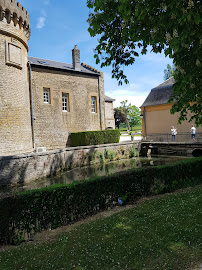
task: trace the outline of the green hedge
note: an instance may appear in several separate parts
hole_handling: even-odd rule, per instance
[[[120,134],[119,130],[105,130],[101,131],[91,131],[83,132],[71,133],[70,136],[70,145],[73,146],[78,146],[95,145],[113,143],[118,143],[120,138]]]
[[[18,195],[0,200],[0,242],[5,243],[18,243],[22,241],[27,237],[30,238],[30,235],[45,229],[53,229],[63,225],[69,224],[74,221],[102,210],[114,205],[119,196],[125,197],[129,201],[133,201],[140,197],[171,192],[178,189],[196,185],[202,183],[202,158],[195,158],[169,165],[132,170],[108,176],[92,179],[77,182],[67,185],[57,185],[35,190],[19,193]]]

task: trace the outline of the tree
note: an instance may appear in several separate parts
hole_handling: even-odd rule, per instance
[[[130,130],[130,126],[128,118],[128,113],[130,109],[131,105],[131,103],[127,104],[128,102],[129,101],[125,100],[121,102],[120,101],[121,106],[119,108],[122,113],[124,117],[124,122],[126,123],[128,130],[129,132]]]
[[[128,130],[130,130],[130,127],[129,122],[127,117],[129,109],[131,106],[131,104],[126,104],[129,102],[126,100],[119,103],[121,103],[121,107],[120,105],[119,107],[114,109],[114,114],[116,127],[117,126],[119,129],[120,123],[125,123],[127,126]]]
[[[125,123],[125,116],[121,111],[119,108],[114,108],[114,112],[115,124],[118,129],[119,129],[121,123]]]
[[[129,83],[123,71],[124,65],[128,66],[134,63],[139,54],[146,54],[148,49],[152,47],[151,51],[157,53],[162,51],[173,60],[176,70],[174,75],[175,83],[173,87],[173,94],[169,102],[175,102],[170,113],[180,112],[179,122],[188,118],[188,109],[191,113],[190,121],[194,120],[197,125],[202,125],[202,96],[201,92],[202,78],[201,71],[202,39],[201,29],[202,25],[202,6],[200,0],[160,0],[153,1],[149,0],[87,0],[87,4],[91,11],[89,15],[89,31],[92,36],[99,35],[100,39],[95,51],[96,64],[101,62],[101,67],[112,65],[112,77],[117,79],[121,85],[123,81]]]
[[[136,126],[141,124],[141,120],[140,116],[141,112],[139,108],[134,105],[129,108],[127,117],[130,125],[131,127]]]
[[[115,113],[114,115],[115,117],[115,124],[119,129],[120,123],[125,123],[127,126],[128,130],[134,126],[139,125],[141,124],[140,113],[140,112],[139,108],[134,105],[132,106],[131,104],[127,104],[128,102],[129,101],[125,100],[121,102],[121,106],[118,106],[120,107],[114,109]]]
[[[168,64],[167,67],[167,69],[164,69],[164,80],[168,80],[170,78],[174,76],[175,67],[173,66],[172,68],[170,64]]]

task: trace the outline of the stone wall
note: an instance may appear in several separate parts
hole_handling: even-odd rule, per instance
[[[50,150],[51,149],[63,148],[67,146],[68,137],[71,132],[87,131],[100,130],[100,116],[99,101],[98,80],[98,76],[92,75],[82,74],[78,72],[69,72],[45,69],[34,67],[32,69],[33,93],[34,119],[36,147],[45,147]],[[101,92],[103,129],[105,129],[104,116],[104,88],[103,75],[101,75]],[[62,93],[68,94],[69,100],[69,111],[65,112],[62,111]],[[46,88],[50,90],[50,103],[48,104],[44,103],[43,96],[43,89]],[[91,113],[91,96],[96,97],[96,113]]]
[[[196,156],[201,156],[202,152],[202,143],[193,143],[173,142],[170,143],[166,142],[149,142],[143,141],[141,142],[140,155],[143,156],[147,156],[152,154],[167,155],[183,156],[187,156],[194,157],[192,156],[198,157]]]
[[[85,166],[90,164],[95,163],[103,162],[103,156],[106,151],[110,155],[112,160],[116,160],[125,158],[129,158],[131,149],[133,148],[133,155],[138,147],[138,143],[134,143],[125,143],[102,145],[95,146],[75,147],[46,152],[44,153],[36,153],[24,155],[19,155],[7,157],[0,157],[0,185],[23,183],[25,183],[51,175],[62,169],[71,169],[77,167]]]

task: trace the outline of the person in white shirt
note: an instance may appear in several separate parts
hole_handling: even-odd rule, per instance
[[[175,138],[177,133],[177,127],[176,129],[173,125],[171,129],[172,138],[172,142],[175,142]]]
[[[191,139],[195,141],[196,129],[193,124],[190,131],[191,133]]]

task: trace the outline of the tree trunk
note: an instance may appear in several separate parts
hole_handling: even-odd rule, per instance
[[[128,131],[129,133],[130,131],[130,127],[129,122],[127,118],[127,115],[125,115],[125,124],[127,125]]]
[[[128,129],[129,133],[130,131],[130,127],[128,119],[126,117],[126,122]]]

